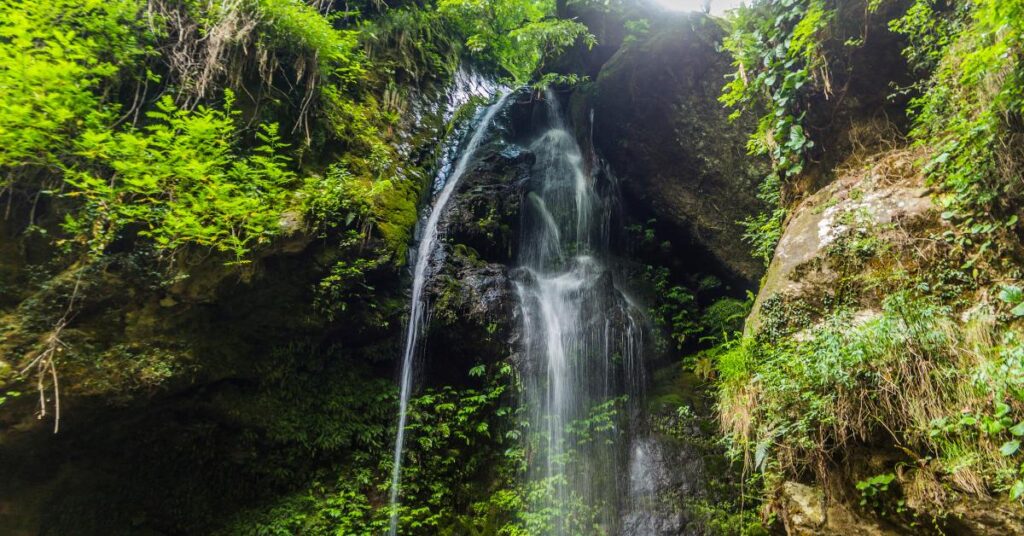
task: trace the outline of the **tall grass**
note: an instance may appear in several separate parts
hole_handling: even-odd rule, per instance
[[[735,454],[742,456],[748,468],[797,476],[809,471],[820,481],[828,481],[854,445],[896,449],[906,454],[908,464],[927,465],[962,491],[981,495],[1009,484],[1013,469],[1010,457],[1000,451],[1001,435],[983,427],[986,420],[999,419],[1010,425],[1024,416],[1021,394],[996,385],[1007,376],[999,372],[1022,351],[1013,332],[999,326],[992,312],[981,309],[966,319],[954,318],[953,311],[930,300],[897,293],[884,301],[883,309],[868,316],[843,311],[807,330],[773,344],[745,338],[720,355],[717,365],[721,376],[719,395],[721,423]]]

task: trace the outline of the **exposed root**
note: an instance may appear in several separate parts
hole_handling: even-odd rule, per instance
[[[268,14],[262,11],[258,2],[251,0],[207,0],[201,9],[213,21],[202,25],[182,4],[165,0],[149,0],[147,6],[148,18],[154,26],[158,24],[167,31],[167,40],[161,55],[167,63],[173,85],[177,87],[176,103],[182,108],[189,109],[210,98],[219,87],[229,87],[250,97],[258,109],[262,99],[279,97],[290,101],[300,86],[301,96],[296,104],[298,114],[292,132],[301,132],[309,144],[312,135],[310,118],[318,106],[319,91],[322,83],[317,51],[299,52],[292,50],[286,63],[278,51],[261,33],[260,28],[268,25]],[[256,74],[258,90],[255,95],[247,88],[253,84],[245,77]],[[323,11],[331,4],[323,0],[311,2],[313,7]]]
[[[41,419],[46,417],[52,401],[55,434],[59,432],[61,415],[60,398],[60,386],[56,363],[57,356],[69,347],[61,338],[61,334],[73,317],[75,304],[81,284],[82,271],[79,270],[72,293],[63,314],[55,323],[52,329],[41,338],[42,345],[35,356],[28,356],[31,360],[21,369],[21,375],[25,376],[34,370],[36,375],[36,385],[39,398],[39,408],[36,418]],[[48,379],[52,390],[52,399],[48,399]]]

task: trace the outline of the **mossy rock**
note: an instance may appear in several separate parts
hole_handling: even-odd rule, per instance
[[[915,154],[906,150],[896,150],[873,156],[868,162],[851,164],[835,181],[802,202],[793,212],[788,221],[745,327],[747,335],[757,335],[765,329],[776,332],[798,330],[832,310],[845,306],[861,309],[878,309],[885,291],[872,281],[896,280],[888,276],[893,263],[910,268],[926,261],[907,245],[916,238],[925,238],[942,224],[930,191],[924,184],[924,179],[914,166]]]

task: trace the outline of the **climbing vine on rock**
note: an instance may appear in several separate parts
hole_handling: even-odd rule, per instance
[[[973,253],[975,259],[995,244],[995,239],[1018,227],[1020,202],[1024,193],[1019,180],[1024,170],[1024,5],[1020,0],[989,0],[947,3],[918,0],[905,16],[890,23],[894,29],[908,36],[912,45],[903,51],[915,65],[932,73],[921,82],[921,95],[912,102],[914,128],[911,135],[919,146],[928,148],[931,153],[925,169],[930,181],[942,188],[943,217],[956,224],[955,241]]]
[[[722,45],[732,56],[735,69],[719,101],[735,109],[732,118],[745,111],[763,111],[756,132],[751,135],[748,145],[749,153],[770,156],[772,171],[760,185],[759,196],[770,208],[768,212],[748,218],[743,223],[747,231],[745,237],[753,246],[755,254],[768,262],[781,235],[782,223],[786,214],[786,200],[782,198],[783,185],[803,172],[808,152],[814,145],[803,124],[809,107],[806,98],[812,92],[831,93],[831,84],[828,61],[821,47],[822,34],[826,31],[834,11],[828,8],[824,0],[766,0],[738,9],[731,21],[732,31]]]

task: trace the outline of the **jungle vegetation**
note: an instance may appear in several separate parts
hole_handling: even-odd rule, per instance
[[[551,85],[567,91],[589,77],[570,63],[601,43],[584,13],[596,12],[619,25],[622,47],[648,33],[657,22],[634,0],[550,0],[0,0],[0,426],[0,443],[40,417],[49,434],[73,425],[116,441],[162,490],[134,488],[100,470],[60,473],[68,499],[46,504],[50,534],[77,525],[103,500],[118,504],[127,526],[161,526],[171,533],[253,534],[379,534],[387,528],[386,497],[396,388],[387,371],[398,350],[384,340],[401,322],[405,296],[398,286],[423,199],[428,195],[437,140],[457,129],[481,99],[446,117],[412,108],[437,96],[466,68],[508,87]],[[1024,0],[755,0],[714,21],[728,32],[722,47],[734,64],[717,104],[758,119],[747,149],[770,164],[758,192],[767,209],[742,220],[751,252],[769,265],[794,211],[815,189],[835,178],[839,146],[831,136],[864,70],[858,52],[880,27],[899,37],[908,74],[880,96],[898,117],[891,142],[908,174],[920,174],[937,202],[941,223],[928,231],[922,262],[909,263],[870,226],[840,239],[827,253],[844,285],[826,306],[764,300],[757,329],[741,325],[755,304],[710,274],[672,274],[672,247],[647,224],[631,226],[639,275],[652,288],[650,314],[659,346],[714,404],[707,448],[741,475],[741,484],[722,483],[725,499],[694,505],[708,533],[758,534],[779,526],[773,502],[785,480],[839,481],[842,463],[870,445],[901,452],[882,472],[851,478],[862,508],[916,530],[944,518],[961,496],[991,496],[1017,506],[1024,497],[1024,290],[1020,242],[1024,168]],[[411,447],[401,524],[421,534],[540,534],[552,513],[524,511],[530,497],[548,491],[524,485],[523,422],[514,367],[480,357],[451,384],[428,387],[411,402]],[[170,424],[149,423],[131,434],[103,425],[103,403],[133,415],[150,395],[180,388],[189,402],[157,408]],[[613,403],[574,429],[590,441],[609,435]],[[297,235],[319,245],[299,266],[275,259]],[[660,421],[667,434],[688,435],[678,419],[698,421],[677,397],[665,396],[677,416]],[[237,286],[269,272],[280,278],[250,296],[236,297]],[[286,293],[282,282],[306,269],[316,272],[302,292]],[[153,460],[147,454],[157,444],[173,444],[182,457]],[[161,308],[177,311],[183,295],[194,299],[188,311],[162,321]],[[227,387],[208,396],[181,387],[205,382]],[[180,465],[188,463],[201,478],[175,481]],[[865,302],[882,294],[886,299],[864,320]]]

